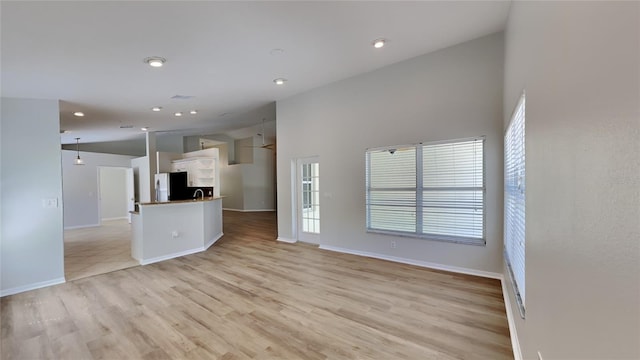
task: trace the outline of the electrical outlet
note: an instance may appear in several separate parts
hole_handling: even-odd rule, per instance
[[[391,244],[391,248],[393,249],[397,248],[397,242],[394,240],[392,240],[390,246]]]
[[[543,360],[543,359],[542,355],[540,351],[538,351],[537,354],[538,360]]]
[[[172,233],[172,237],[175,238],[179,237],[179,235],[178,231],[173,231]]]

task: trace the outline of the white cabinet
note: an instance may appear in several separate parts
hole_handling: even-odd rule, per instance
[[[215,162],[213,158],[198,158],[191,162],[191,172],[194,184],[193,186],[207,187],[211,187],[215,186]]]
[[[172,172],[180,172],[187,171],[187,184],[191,187],[215,187],[215,167],[216,163],[215,158],[188,158],[186,159],[174,160],[172,163]]]

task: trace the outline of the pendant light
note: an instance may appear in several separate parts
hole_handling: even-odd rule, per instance
[[[79,139],[81,138],[75,138],[76,140],[77,156],[74,160],[74,165],[84,165],[84,161],[80,158],[79,147]]]

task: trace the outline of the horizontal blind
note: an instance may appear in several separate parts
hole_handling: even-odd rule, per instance
[[[404,232],[416,232],[416,147],[411,147],[396,149],[387,149],[367,152],[367,225],[368,229]]]
[[[485,198],[484,175],[484,137],[471,139],[455,140],[443,142],[370,150],[366,154],[366,184],[367,230],[385,232],[442,240],[480,244],[484,244],[484,203]]]
[[[519,303],[522,317],[524,317],[525,295],[525,179],[525,97],[523,93],[517,105],[505,134],[504,169],[504,248],[505,259],[511,274],[517,299]]]
[[[483,138],[469,140],[434,144],[427,144],[422,146],[422,159],[423,187],[422,191],[423,233],[439,236],[478,239],[484,239],[484,185]]]

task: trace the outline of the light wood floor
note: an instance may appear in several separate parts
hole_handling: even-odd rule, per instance
[[[437,271],[406,265],[326,251],[304,244],[277,243],[274,213],[224,213],[224,237],[206,252],[145,266],[136,267],[72,281],[65,284],[6,297],[1,300],[1,359],[8,359],[390,359],[513,359],[499,281]]]
[[[79,229],[65,230],[64,235],[65,257],[64,261],[65,269],[65,277],[67,281],[106,273],[139,265],[139,263],[131,257],[131,225],[125,220],[104,221],[100,227],[83,228]]]

